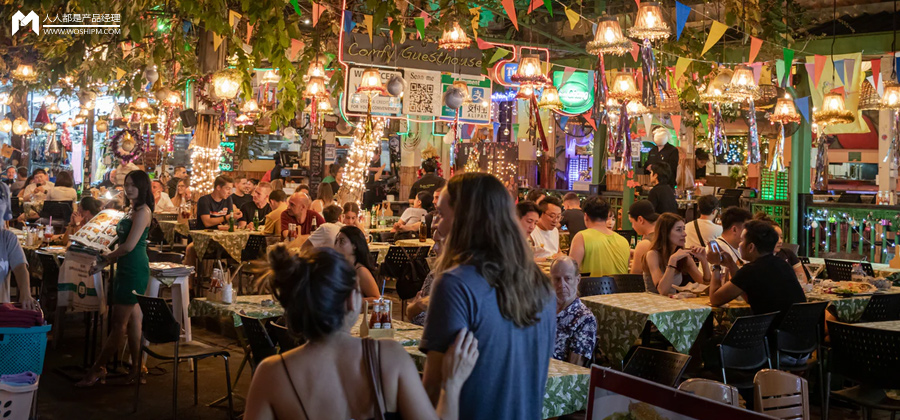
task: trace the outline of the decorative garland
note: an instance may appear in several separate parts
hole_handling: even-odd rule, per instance
[[[135,161],[143,153],[144,145],[143,138],[139,132],[129,129],[125,129],[118,132],[111,140],[109,146],[111,148],[113,155],[123,163],[130,163]],[[125,152],[124,150],[120,150],[120,145],[119,143],[126,132],[134,139],[135,143],[134,149],[130,152]]]

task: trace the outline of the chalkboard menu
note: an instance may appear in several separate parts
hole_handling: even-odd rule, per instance
[[[309,184],[311,192],[316,191],[324,176],[324,146],[320,144],[314,144],[310,146],[309,155],[310,159],[309,174]]]
[[[192,136],[191,134],[177,134],[173,136],[173,145],[174,149],[172,155],[169,165],[173,167],[184,166],[190,169],[190,156],[188,152],[188,148],[190,144]]]

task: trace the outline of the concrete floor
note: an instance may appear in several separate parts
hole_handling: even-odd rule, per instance
[[[58,348],[54,349],[51,342],[48,346],[38,397],[38,415],[41,420],[84,419],[115,419],[119,418],[160,420],[172,418],[172,363],[148,359],[149,374],[146,378],[147,383],[141,386],[141,395],[137,412],[133,413],[135,386],[123,384],[125,377],[110,377],[105,385],[99,384],[91,388],[75,388],[74,383],[78,379],[71,379],[61,372],[60,368],[81,366],[86,332],[81,314],[69,314],[65,321],[65,333]],[[185,362],[179,365],[179,393],[178,419],[228,419],[226,402],[210,408],[207,404],[225,395],[225,374],[221,357],[203,360],[199,365],[199,405],[193,405],[193,376]],[[224,347],[230,352],[229,364],[233,381],[244,354],[226,320],[193,319],[194,339],[209,345]],[[861,412],[845,406],[831,407],[830,420],[861,420]],[[246,395],[250,382],[250,371],[247,365],[234,390],[237,395]],[[234,398],[236,415],[243,411],[244,403],[241,398]],[[812,419],[821,418],[819,406],[814,402],[811,408]],[[875,412],[873,419],[890,419],[889,413]],[[582,412],[563,417],[568,420],[585,418]],[[399,318],[399,302],[395,302],[395,316]],[[123,366],[119,371],[123,374],[128,371]]]

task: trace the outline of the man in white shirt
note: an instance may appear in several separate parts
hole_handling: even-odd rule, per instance
[[[154,213],[173,213],[177,210],[166,192],[164,192],[165,188],[164,184],[159,180],[157,179],[152,181],[151,188],[154,199],[155,200]]]
[[[739,247],[741,242],[741,236],[744,229],[744,223],[752,219],[752,214],[747,210],[740,207],[733,206],[724,210],[721,215],[722,229],[722,234],[715,240],[721,252],[728,253],[739,268],[744,264]],[[730,277],[733,273],[727,273]]]
[[[535,261],[543,261],[565,255],[564,253],[560,252],[558,227],[560,218],[562,213],[562,203],[558,198],[550,196],[541,200],[539,207],[541,211],[541,216],[537,224],[537,226],[531,234],[531,238],[534,244],[535,256]]]
[[[715,214],[719,207],[719,200],[713,195],[707,195],[697,198],[697,204],[700,217],[686,224],[685,229],[687,235],[686,240],[685,248],[690,249],[696,247],[705,247],[711,242],[721,235],[723,230],[722,226],[714,223]]]
[[[329,205],[323,209],[323,216],[325,223],[312,232],[303,246],[304,248],[313,247],[333,247],[337,236],[344,224],[339,222],[342,212],[342,207],[335,205]]]
[[[20,192],[20,196],[24,201],[43,200],[46,196],[47,192],[54,187],[54,183],[50,182],[47,173],[42,169],[35,169],[33,173],[33,181]]]

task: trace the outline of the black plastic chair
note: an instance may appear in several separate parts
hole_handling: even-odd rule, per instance
[[[851,275],[853,266],[855,264],[861,264],[862,268],[867,275],[873,277],[875,276],[871,264],[867,262],[830,259],[826,258],[824,261],[826,270],[830,279],[834,281],[850,281],[852,277]]]
[[[860,322],[875,322],[900,320],[900,294],[876,294],[871,297],[860,318]]]
[[[578,286],[578,295],[582,297],[601,295],[613,294],[617,293],[617,285],[614,279],[611,277],[603,276],[605,277],[592,277],[582,278]]]
[[[618,292],[619,293],[641,293],[646,292],[646,287],[643,276],[642,274],[615,274],[610,276],[615,280]]]
[[[242,261],[250,261],[262,258],[267,246],[267,241],[266,236],[262,235],[251,234],[249,237],[241,256]]]
[[[729,384],[727,378],[726,369],[732,369],[742,371],[751,371],[755,374],[757,370],[765,365],[771,369],[771,364],[767,333],[773,321],[778,313],[765,314],[741,317],[737,318],[718,346],[721,365],[723,383]],[[753,384],[751,379],[743,382],[730,384],[740,388],[751,388]]]
[[[184,343],[180,342],[181,326],[175,319],[170,308],[163,299],[145,296],[135,293],[143,315],[141,355],[137,360],[143,360],[143,353],[160,360],[173,361],[173,376],[172,403],[173,419],[177,419],[178,377],[178,363],[183,360],[189,360],[193,362],[194,370],[194,405],[198,403],[198,364],[200,360],[212,357],[220,357],[224,358],[228,406],[228,416],[233,419],[234,415],[230,370],[228,360],[230,355],[228,351],[222,348],[209,346],[195,341]],[[137,412],[140,392],[140,381],[137,381],[134,404],[134,412]]]
[[[251,352],[250,364],[252,371],[255,371],[256,367],[267,357],[277,354],[278,351],[268,333],[259,319],[239,314],[242,322],[242,328]]]
[[[638,347],[628,361],[623,370],[624,373],[639,377],[654,382],[664,385],[674,387],[677,385],[691,357],[683,354],[650,348],[644,347]]]
[[[281,353],[283,353],[304,344],[306,340],[293,334],[287,327],[271,320],[268,325],[269,326],[268,330],[275,339],[279,347]]]
[[[816,351],[817,358],[814,363],[818,368],[820,391],[820,396],[824,399],[822,356],[821,344],[823,337],[824,316],[825,310],[829,302],[796,303],[791,306],[773,332],[776,370],[803,371],[809,370],[813,365],[809,362],[794,366],[782,366],[781,359],[781,353],[787,353],[794,355],[806,355]]]
[[[430,271],[427,261],[428,253],[431,247],[409,247],[391,246],[383,263],[379,268],[380,277],[387,277],[396,279],[395,286],[398,296],[401,300],[401,317],[405,317],[406,301],[415,297],[418,292],[422,289],[425,279]]]
[[[862,327],[850,324],[828,321],[828,329],[831,342],[831,349],[825,387],[830,390],[831,376],[835,374],[859,384],[853,387],[829,392],[826,396],[823,410],[826,420],[831,396],[846,401],[862,406],[862,418],[868,418],[869,410],[874,409],[890,411],[892,415],[900,410],[900,402],[886,397],[884,390],[900,388],[900,350],[900,332],[881,329]]]
[[[73,211],[73,205],[72,201],[64,201],[46,200],[43,204],[40,214],[41,219],[44,224],[48,223],[51,218],[54,229],[66,226],[70,221]]]

